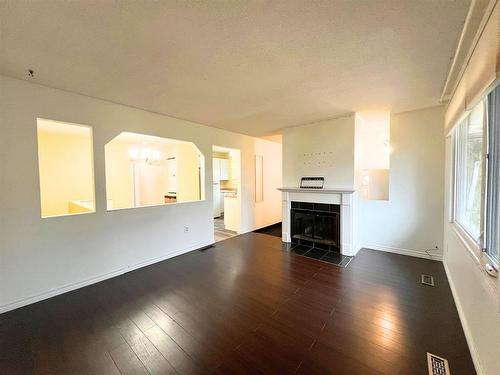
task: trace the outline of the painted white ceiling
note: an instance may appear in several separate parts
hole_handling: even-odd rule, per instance
[[[270,1],[124,1],[28,2],[5,0],[0,3],[1,38],[0,43],[0,73],[34,81],[46,85],[238,132],[258,136],[274,132],[279,128],[312,122],[352,111],[384,109],[399,112],[437,104],[470,1],[365,0],[343,1],[274,0]],[[35,70],[35,78],[27,78],[26,69]]]

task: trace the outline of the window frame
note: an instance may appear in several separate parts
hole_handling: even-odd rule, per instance
[[[472,112],[478,105],[483,105],[483,109],[486,111],[484,99],[471,109],[472,110],[467,111],[458,123],[453,132],[453,137],[452,141],[453,147],[452,155],[453,161],[453,171],[452,180],[453,192],[452,190],[453,206],[452,220],[466,235],[468,240],[474,244],[478,249],[482,249],[484,226],[484,209],[485,189],[484,177],[486,172],[485,167],[486,163],[485,142],[485,128],[486,122],[484,117],[486,112],[483,110],[482,154],[481,157],[482,162],[481,169],[482,174],[480,192],[481,192],[480,205],[480,213],[479,234],[477,240],[458,218],[459,192],[460,185],[462,182],[458,180],[462,175],[459,170],[461,164],[459,161],[459,157],[463,157],[465,155],[458,155],[459,149],[458,145],[461,128],[465,121],[467,123],[466,127],[467,129],[469,119]]]
[[[490,194],[489,187],[489,179],[490,175],[489,171],[490,165],[490,126],[489,117],[490,109],[488,105],[489,93],[485,98],[485,119],[486,129],[484,149],[485,155],[484,169],[485,169],[484,187],[483,214],[484,225],[483,226],[483,232],[482,256],[486,259],[484,264],[490,264],[498,272],[500,268],[500,249],[497,249],[498,258],[494,258],[487,249],[488,226],[489,228],[488,215],[490,207],[488,204],[488,198]],[[500,86],[496,86],[492,91],[500,89]],[[499,180],[497,184],[497,189],[500,189],[498,186],[500,182]],[[500,209],[500,207],[496,208]]]
[[[456,232],[477,263],[484,267],[487,264],[491,265],[498,273],[499,269],[499,262],[488,253],[485,247],[487,222],[486,223],[488,188],[488,170],[489,166],[488,161],[489,128],[488,115],[488,98],[487,95],[461,117],[452,133],[452,142],[451,159],[452,167],[450,179],[451,180],[450,199],[451,203],[450,221],[453,225]],[[464,121],[468,121],[472,111],[478,105],[483,105],[484,109],[483,113],[482,156],[481,200],[480,205],[480,233],[478,239],[475,239],[457,218],[457,214],[458,196],[457,192],[460,174],[458,172],[459,165],[458,160],[458,154],[457,140],[459,127]]]

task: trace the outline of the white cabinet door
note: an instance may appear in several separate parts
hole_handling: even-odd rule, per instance
[[[221,159],[217,158],[213,158],[213,183],[217,183],[221,180],[220,171],[220,163]]]
[[[220,180],[228,180],[230,179],[229,174],[230,176],[229,165],[229,160],[227,159],[220,159]]]

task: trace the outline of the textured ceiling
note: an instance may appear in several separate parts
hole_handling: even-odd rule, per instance
[[[272,133],[281,128],[315,121],[358,110],[387,110],[398,112],[437,105],[470,1],[363,0],[349,1],[186,1],[136,2],[126,1],[26,2],[5,0],[0,3],[1,38],[0,43],[0,73],[7,75],[180,118],[256,136]],[[26,69],[35,70],[35,78],[27,78]]]

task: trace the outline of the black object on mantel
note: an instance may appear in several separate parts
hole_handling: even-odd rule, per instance
[[[318,189],[322,189],[324,184],[324,177],[302,177],[301,179],[300,188]]]

